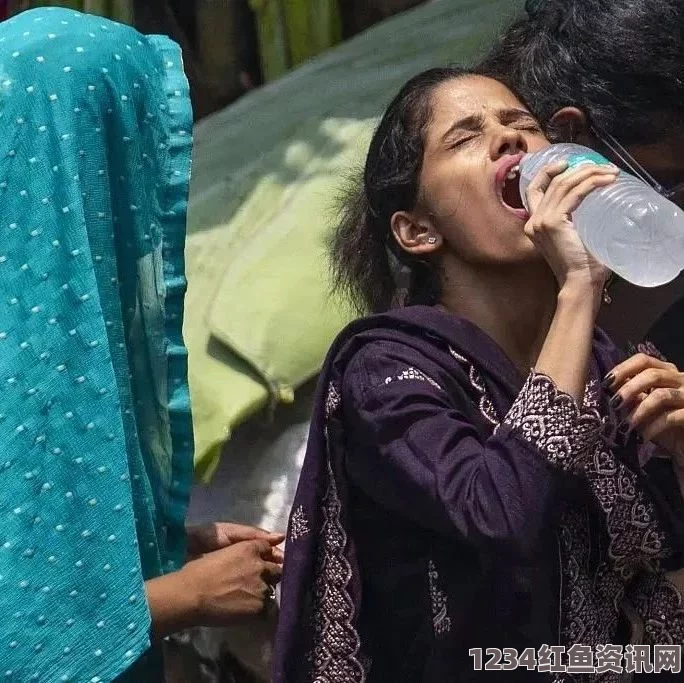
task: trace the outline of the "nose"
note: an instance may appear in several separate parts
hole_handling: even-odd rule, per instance
[[[490,152],[492,159],[496,160],[507,154],[527,153],[528,149],[527,141],[522,131],[501,125],[495,132],[492,138]]]

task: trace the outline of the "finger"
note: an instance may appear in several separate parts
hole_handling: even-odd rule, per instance
[[[277,547],[272,547],[272,550],[270,560],[271,561],[281,564],[284,562],[284,551]]]
[[[187,553],[190,555],[199,555],[217,549],[222,546],[217,545],[215,525],[211,524],[205,524],[201,525],[194,525],[186,527],[187,539]]]
[[[614,407],[630,407],[658,388],[681,388],[684,384],[681,374],[667,368],[649,368],[640,372],[635,376],[630,378],[615,392],[611,402]]]
[[[208,551],[198,558],[200,561],[205,557],[213,556],[218,561],[228,564],[235,562],[236,557],[251,557],[256,562],[261,561],[267,554],[271,552],[271,546],[267,541],[261,540],[245,541],[232,544],[228,546],[210,551]]]
[[[220,539],[231,543],[259,539],[264,539],[275,544],[281,543],[286,538],[284,534],[272,532],[261,528],[229,522],[220,522],[215,524],[217,535]]]
[[[279,582],[282,577],[283,569],[282,565],[276,563],[270,562],[265,562],[263,567],[262,574],[263,579],[268,583],[272,585],[273,584]]]
[[[562,161],[543,167],[531,182],[528,187],[526,193],[527,202],[529,213],[532,214],[536,212],[553,178],[564,172],[568,166],[567,162]]]
[[[599,182],[599,185],[588,185],[593,189],[613,182],[618,174],[602,171],[598,172],[590,168],[585,168],[571,173],[567,173],[554,179],[548,189],[540,206],[540,211],[545,211],[557,210],[562,203],[567,203],[567,199],[578,187],[583,186],[589,181],[603,179],[603,183]],[[570,213],[569,209],[565,209],[563,213]],[[585,188],[585,192],[592,191]]]
[[[678,389],[669,389],[659,388],[650,393],[642,402],[637,405],[627,418],[627,420],[632,430],[636,430],[642,433],[649,425],[661,416],[667,413],[684,407],[684,390]]]
[[[599,177],[605,177],[616,178],[618,173],[616,168],[610,166],[584,165],[566,171],[552,178],[545,192],[545,202],[551,200],[557,202],[559,198],[564,196],[573,188],[590,178]]]
[[[646,441],[656,441],[668,431],[674,428],[680,428],[684,427],[684,409],[679,409],[660,416],[646,427],[644,429],[642,433],[643,437]]]
[[[619,169],[612,165],[583,164],[566,170],[552,179],[547,190],[547,194],[553,190],[560,188],[572,188],[592,177],[614,177],[619,175]]]
[[[597,189],[608,186],[614,183],[616,179],[616,175],[594,175],[571,188],[566,195],[558,200],[557,210],[563,214],[568,215],[572,214],[581,204],[586,197],[592,192]]]
[[[267,539],[272,546],[277,546],[283,543],[286,539],[286,534],[278,532],[269,532]]]
[[[619,364],[607,375],[604,381],[604,385],[611,389],[616,390],[632,377],[636,375],[640,372],[649,368],[666,368],[672,370],[678,371],[675,365],[646,354],[638,353]]]

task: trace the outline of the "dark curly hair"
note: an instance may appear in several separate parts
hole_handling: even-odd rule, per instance
[[[592,124],[618,138],[625,144],[651,143],[681,127],[684,120],[684,2],[680,0],[527,0],[528,17],[518,20],[504,32],[480,66],[483,72],[513,87],[544,125],[548,124],[554,113],[564,106],[576,106],[584,110]]]
[[[424,136],[432,114],[432,94],[441,83],[477,73],[457,67],[446,67],[427,70],[408,81],[387,108],[371,140],[362,177],[352,182],[342,197],[340,219],[330,241],[330,254],[334,288],[351,300],[359,313],[379,313],[402,304],[435,303],[440,293],[439,277],[433,264],[413,256],[400,249],[390,234],[391,217],[397,211],[413,209],[417,203],[424,150]]]

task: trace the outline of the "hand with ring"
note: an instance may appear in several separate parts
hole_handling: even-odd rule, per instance
[[[671,454],[677,467],[684,468],[684,376],[675,365],[649,355],[638,353],[617,366],[613,370],[606,378],[605,384],[614,393],[610,404],[624,415],[630,429],[640,434],[644,440],[655,443]]]
[[[282,564],[274,553],[274,547],[266,539],[239,542],[209,553],[187,563],[179,573],[183,577],[188,590],[194,592],[198,624],[209,626],[223,626],[231,624],[238,618],[259,615],[275,602],[275,587],[282,575]]]

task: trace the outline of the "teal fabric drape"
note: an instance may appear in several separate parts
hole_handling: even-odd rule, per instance
[[[0,674],[7,681],[109,681],[126,672],[149,648],[150,615],[145,601],[144,580],[179,567],[184,557],[184,520],[192,474],[192,436],[186,375],[187,359],[181,333],[185,285],[183,255],[190,158],[192,116],[179,48],[165,37],[144,37],[129,27],[66,9],[48,8],[26,12],[0,25],[0,339],[0,614]]]

